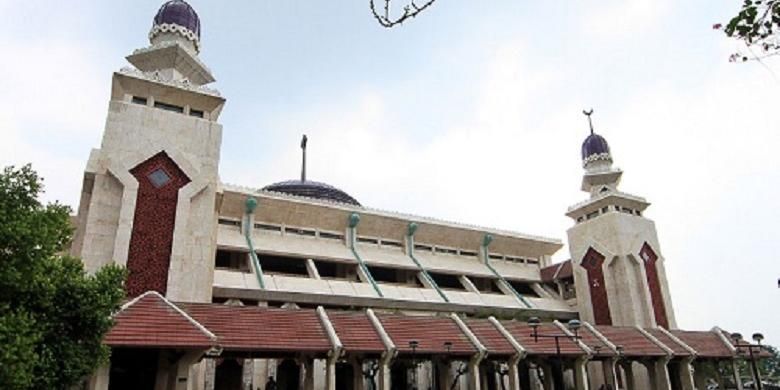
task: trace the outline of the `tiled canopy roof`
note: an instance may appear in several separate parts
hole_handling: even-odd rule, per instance
[[[185,303],[179,305],[194,318],[218,335],[220,346],[226,350],[237,351],[253,351],[263,353],[283,353],[291,351],[318,353],[325,353],[332,348],[326,332],[314,310],[295,310],[263,308],[259,307]]]
[[[509,332],[527,351],[529,355],[557,355],[556,341],[554,338],[546,337],[540,337],[536,341],[532,335],[532,328],[523,322],[513,321],[501,322]],[[587,354],[577,343],[566,337],[559,337],[558,342],[560,349],[561,355],[578,356]],[[563,331],[551,323],[543,323],[537,329],[538,335],[563,335]]]
[[[216,338],[204,327],[185,314],[177,307],[156,292],[152,291],[143,294],[125,304],[119,312],[114,316],[115,324],[104,339],[105,344],[114,347],[132,346],[137,347],[152,347],[206,349],[216,345]]]
[[[623,348],[624,355],[629,357],[654,356],[658,357],[667,355],[666,351],[648,338],[639,329],[632,327],[596,326],[597,331],[604,335],[607,339],[615,345]]]
[[[375,353],[382,353],[385,348],[376,330],[365,312],[357,312],[333,311],[329,310],[327,314],[345,350],[352,352]]]
[[[573,273],[571,260],[566,260],[566,261],[551,265],[540,270],[540,275],[543,282],[552,282],[556,280],[564,279],[573,277]]]
[[[445,347],[446,342],[452,343],[449,353],[453,355],[472,355],[476,353],[477,349],[460,329],[453,319],[446,317],[418,316],[411,316],[380,314],[378,316],[383,327],[390,337],[400,353],[412,353],[412,349],[408,343],[413,340],[418,341],[419,345],[414,352],[421,354],[444,354],[448,353]]]
[[[380,354],[386,350],[379,332],[386,333],[402,356],[411,354],[410,341],[415,340],[419,343],[414,352],[421,355],[448,355],[463,358],[476,354],[479,350],[454,318],[437,316],[409,316],[390,314],[378,314],[378,329],[365,312],[298,310],[274,309],[251,306],[236,306],[194,303],[171,303],[156,292],[148,292],[127,303],[115,317],[115,324],[104,340],[110,347],[132,347],[190,349],[207,349],[218,346],[227,353],[267,356],[290,355],[305,353],[320,357],[332,350],[334,342],[329,338],[325,324],[330,323],[346,354]],[[628,359],[669,356],[690,357],[694,351],[697,358],[714,359],[730,359],[737,356],[724,336],[716,332],[671,331],[672,336],[659,329],[642,330],[634,327],[594,326],[584,323],[579,332],[581,343],[591,350],[595,359],[616,355],[613,346],[620,346]],[[497,326],[494,320],[465,319],[465,326],[487,350],[489,357],[502,359],[517,353],[512,343],[517,343],[530,356],[556,356],[555,338],[542,337],[534,341],[531,327],[521,321],[503,321]],[[564,335],[564,330],[552,323],[542,323],[537,330],[540,335],[557,335],[561,354],[570,357],[587,355],[586,349]],[[449,352],[444,343],[452,343]]]

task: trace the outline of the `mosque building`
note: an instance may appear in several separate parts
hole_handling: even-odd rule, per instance
[[[618,189],[622,171],[614,167],[608,142],[592,130],[582,146],[584,200],[565,211],[574,224],[567,232],[571,260],[553,265],[550,258],[563,247],[562,240],[369,208],[335,186],[307,179],[304,165],[300,179],[279,182],[260,189],[222,183],[218,176],[222,131],[219,118],[226,99],[208,86],[216,80],[201,59],[200,20],[194,9],[183,0],[169,0],[158,10],[149,35],[150,45],[126,56],[132,66],[113,74],[108,114],[100,148],[91,151],[85,172],[71,253],[82,258],[89,272],[111,263],[128,267],[127,298],[104,342],[112,348],[110,363],[98,369],[85,385],[89,389],[190,389],[194,390],[283,389],[328,390],[465,389],[620,389],[703,390],[714,381],[742,388],[736,362],[761,349],[720,329],[693,331],[678,329],[655,224],[643,215],[650,203]]]

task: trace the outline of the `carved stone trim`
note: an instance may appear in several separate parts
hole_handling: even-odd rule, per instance
[[[173,33],[178,34],[185,38],[193,43],[197,52],[201,51],[200,50],[200,40],[198,36],[192,31],[185,27],[177,24],[171,23],[162,23],[164,24],[154,25],[149,33],[149,39],[151,40],[159,34],[162,33]]]

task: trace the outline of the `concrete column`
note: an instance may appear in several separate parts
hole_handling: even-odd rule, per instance
[[[680,362],[679,367],[680,382],[683,390],[695,390],[695,386],[693,376],[692,364],[694,357],[684,359]]]
[[[511,390],[521,390],[520,381],[519,366],[520,356],[514,355],[508,362],[508,366],[509,370],[508,374],[509,388]]]
[[[391,380],[390,363],[391,359],[383,357],[379,362],[378,373],[378,384],[379,390],[391,390]]]
[[[584,357],[575,360],[573,367],[573,371],[575,387],[578,390],[589,390],[589,386],[587,374],[587,367],[588,359]]]
[[[314,360],[310,358],[304,358],[302,364],[304,372],[304,377],[303,386],[304,390],[314,390],[314,374],[315,376],[314,368]]]
[[[365,383],[363,376],[363,362],[355,357],[351,362],[353,369],[353,390],[365,390],[364,382]]]
[[[438,385],[438,389],[433,390],[445,389],[443,390],[449,390],[452,385],[453,377],[452,372],[452,368],[451,364],[449,360],[441,360],[439,359],[435,361],[436,367],[437,378],[436,382]]]
[[[613,389],[617,390],[617,374],[616,359],[606,359],[601,363],[604,380],[604,384],[611,385]]]
[[[468,366],[469,386],[469,390],[480,390],[481,388],[480,364],[481,360],[481,356],[478,356],[469,360]]]
[[[742,390],[744,389],[739,369],[738,362],[736,359],[732,359],[730,363],[732,368],[732,373],[737,389],[738,390]]]
[[[169,367],[167,386],[167,390],[188,390],[188,388],[193,386],[196,384],[189,384],[190,370],[191,366],[197,362],[203,354],[203,351],[196,351],[194,352],[190,352],[179,358],[174,364]]]
[[[625,362],[620,365],[623,369],[625,374],[625,385],[627,390],[637,390],[636,380],[633,369],[632,363],[630,360]]]
[[[326,362],[326,385],[325,390],[336,390],[336,369],[337,357],[333,356],[328,358]]]
[[[667,365],[669,361],[668,357],[667,358],[656,359],[647,364],[648,373],[651,380],[652,388],[656,390],[671,390],[671,384]]]
[[[110,373],[110,364],[108,363],[99,367],[93,374],[90,378],[87,384],[87,390],[108,390]]]
[[[704,362],[700,362],[694,365],[694,382],[696,390],[706,390],[707,384],[707,378],[705,375]]]

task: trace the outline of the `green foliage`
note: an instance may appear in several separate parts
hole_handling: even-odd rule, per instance
[[[70,208],[56,203],[43,206],[37,199],[42,190],[41,180],[29,165],[18,169],[7,166],[0,175],[0,346],[0,389],[67,388],[77,383],[107,359],[109,351],[100,341],[112,325],[110,315],[117,310],[124,296],[125,269],[114,266],[105,267],[93,275],[87,275],[80,260],[62,254],[73,235],[69,220]]]
[[[738,14],[731,19],[724,28],[721,24],[717,24],[713,27],[717,29],[723,28],[726,35],[743,41],[751,52],[751,56],[739,53],[733,54],[730,59],[734,61],[740,60],[745,61],[752,58],[759,59],[763,57],[780,53],[780,37],[776,34],[780,26],[780,0],[743,0],[742,6]],[[750,49],[757,45],[761,50],[760,54],[755,53]]]

